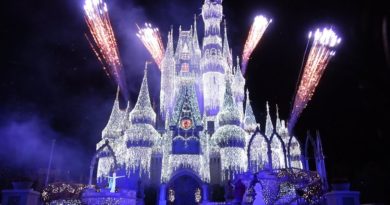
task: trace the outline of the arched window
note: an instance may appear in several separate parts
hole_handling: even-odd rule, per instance
[[[284,162],[285,157],[284,155],[282,143],[278,136],[274,134],[271,139],[271,143],[272,159],[272,168],[277,169],[281,168],[285,168],[285,160]]]
[[[216,55],[217,54],[217,50],[214,48],[213,47],[210,51],[211,56],[212,55]]]
[[[257,134],[253,136],[252,140],[249,145],[249,167],[253,172],[257,172],[263,169],[268,163],[268,146],[267,142],[265,138],[262,134],[258,133]]]
[[[89,183],[91,186],[92,182],[93,170],[95,166],[95,164],[98,160],[97,172],[97,175],[98,181],[102,181],[104,177],[105,176],[109,175],[112,171],[116,171],[117,167],[117,160],[114,151],[110,145],[108,140],[106,140],[103,145],[102,145],[98,148],[91,161],[90,172],[90,176]]]
[[[297,168],[302,169],[303,167],[301,159],[301,150],[300,145],[298,141],[295,136],[292,136],[290,140],[289,147],[288,146],[289,152],[289,158],[290,164],[292,168]]]

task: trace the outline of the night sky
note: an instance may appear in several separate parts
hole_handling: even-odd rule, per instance
[[[361,191],[361,202],[389,202],[389,196],[385,194],[385,188],[389,183],[389,161],[385,156],[389,143],[388,127],[390,112],[390,65],[386,59],[386,49],[385,36],[389,37],[390,12],[383,3],[349,1],[273,1],[225,0],[223,4],[228,26],[230,45],[235,56],[240,54],[253,19],[257,14],[264,14],[272,18],[272,22],[252,56],[246,73],[247,85],[250,92],[253,109],[263,129],[265,122],[265,105],[268,100],[274,120],[275,104],[279,105],[281,118],[288,119],[298,78],[309,30],[313,30],[320,26],[332,26],[342,38],[342,42],[324,74],[313,98],[299,119],[295,131],[300,141],[304,141],[307,130],[319,130],[322,138],[329,180],[345,178],[352,182],[352,189]],[[68,0],[34,1],[21,0],[2,2],[1,35],[0,112],[0,188],[9,188],[9,180],[17,173],[29,173],[48,165],[51,140],[56,139],[53,167],[70,172],[69,180],[76,181],[88,174],[89,162],[110,114],[116,88],[114,81],[107,76],[91,50],[85,35],[88,30],[84,20],[82,0]],[[152,59],[136,36],[136,23],[140,24],[147,21],[160,28],[165,45],[168,30],[173,24],[175,40],[177,38],[179,24],[186,31],[192,23],[194,14],[198,14],[198,35],[202,38],[203,26],[200,14],[203,1],[157,0],[108,0],[111,20],[117,39],[132,102],[136,99],[142,78],[144,61]],[[149,86],[154,103],[158,106],[160,72],[155,65],[150,65]]]

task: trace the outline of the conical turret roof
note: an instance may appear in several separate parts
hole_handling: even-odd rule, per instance
[[[217,117],[218,117],[219,125],[220,126],[228,124],[235,125],[240,125],[240,114],[236,104],[233,98],[230,80],[226,80],[226,88],[224,97],[224,101],[222,109],[218,114]]]
[[[266,105],[267,113],[266,121],[265,134],[265,135],[270,138],[273,133],[274,129],[274,128],[271,118],[269,110],[269,106],[267,101]]]
[[[119,88],[118,86],[116,97],[113,106],[110,116],[109,120],[106,125],[102,132],[102,138],[104,139],[118,137],[120,134],[122,130],[122,126],[121,126],[125,116],[125,111],[122,111],[119,106]]]
[[[144,75],[143,79],[138,97],[137,101],[134,108],[131,112],[130,115],[130,119],[133,124],[136,123],[144,123],[154,125],[155,123],[156,118],[156,114],[153,109],[151,105],[151,103],[149,95],[147,79],[147,64],[146,62],[145,67]]]
[[[223,48],[223,55],[227,60],[228,63],[231,68],[232,65],[232,57],[230,51],[230,49],[227,36],[226,19],[224,22],[224,31]]]
[[[237,55],[237,60],[236,65],[237,63],[237,68],[235,72],[234,73],[234,79],[235,83],[245,83],[245,78],[244,78],[242,73],[241,71],[239,58]]]
[[[247,89],[246,93],[247,97],[246,98],[246,103],[244,119],[244,129],[249,132],[254,132],[256,130],[257,124],[253,111],[253,110],[250,103],[249,96],[249,92]]]
[[[196,15],[194,15],[194,24],[193,39],[193,46],[195,51],[195,55],[196,53],[199,57],[201,55],[201,51],[200,49],[198,37],[197,32],[197,26],[196,19]]]

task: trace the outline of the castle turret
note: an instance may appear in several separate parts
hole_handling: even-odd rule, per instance
[[[175,63],[173,45],[173,31],[171,30],[168,35],[168,41],[167,46],[164,57],[161,64],[161,79],[160,102],[160,113],[162,117],[162,119],[165,119],[167,113],[172,111],[173,102],[174,98],[175,78]]]
[[[156,118],[156,114],[152,108],[149,95],[147,80],[147,69],[145,65],[144,77],[141,86],[137,101],[134,108],[130,113],[130,117],[131,125],[125,132],[127,151],[126,167],[128,173],[138,173],[139,175],[144,174],[150,175],[150,167],[152,151],[153,146],[155,145],[157,141],[159,136],[158,132],[154,128]]]
[[[224,97],[224,103],[222,109],[219,113],[217,117],[219,126],[215,133],[213,137],[220,150],[222,178],[223,180],[230,179],[234,178],[235,174],[240,173],[246,171],[247,167],[247,156],[245,152],[246,140],[246,134],[244,130],[240,127],[240,115],[236,105],[233,99],[230,82],[227,79],[226,84],[226,89]]]

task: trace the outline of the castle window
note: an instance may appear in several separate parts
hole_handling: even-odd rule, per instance
[[[184,51],[181,55],[181,59],[184,60],[189,60],[190,59],[189,54],[190,53],[185,52],[184,54]]]
[[[211,55],[216,55],[217,53],[216,49],[214,48],[212,48],[211,51]]]
[[[181,72],[189,72],[189,64],[187,63],[183,63],[181,67]]]

